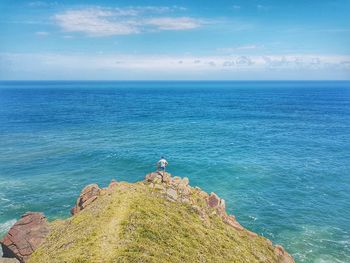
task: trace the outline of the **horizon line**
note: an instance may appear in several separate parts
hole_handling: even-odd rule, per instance
[[[324,80],[320,79],[310,79],[302,80],[304,79],[296,80],[292,80],[288,79],[282,80],[277,80],[273,79],[269,80],[262,79],[252,80],[202,80],[197,79],[193,80],[156,80],[158,79],[152,80],[122,80],[94,79],[89,80],[77,79],[66,79],[62,80],[52,79],[47,80],[39,79],[38,80],[34,79],[25,80],[6,79],[4,80],[0,80],[0,82],[350,82],[350,79],[328,79]]]

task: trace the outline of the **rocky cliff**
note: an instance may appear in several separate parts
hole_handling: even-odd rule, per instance
[[[187,178],[172,177],[171,174],[154,172],[147,175],[144,181],[132,184],[114,181],[106,188],[101,188],[95,183],[84,188],[71,212],[73,216],[65,220],[58,220],[48,224],[44,216],[40,213],[27,213],[13,226],[1,242],[5,257],[15,257],[21,262],[37,263],[86,262],[207,262],[274,262],[287,263],[294,262],[293,258],[279,245],[273,245],[271,241],[246,229],[239,224],[233,215],[227,215],[225,208],[225,201],[213,193],[209,194],[196,187],[191,187]]]

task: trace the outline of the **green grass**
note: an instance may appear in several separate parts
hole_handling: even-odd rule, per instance
[[[143,183],[131,184],[123,183],[113,189],[112,193],[101,196],[90,206],[73,217],[63,221],[55,221],[51,223],[51,232],[44,243],[30,258],[30,263],[66,262],[79,263],[87,262],[91,263],[134,262],[248,262],[278,262],[272,247],[263,237],[251,237],[244,231],[238,231],[227,225],[216,215],[209,215],[209,222],[203,220],[191,206],[168,201],[160,196]]]

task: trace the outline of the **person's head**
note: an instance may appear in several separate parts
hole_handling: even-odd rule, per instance
[[[161,156],[161,159],[164,159],[164,156]]]

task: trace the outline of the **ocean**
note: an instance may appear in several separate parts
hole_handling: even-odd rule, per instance
[[[215,192],[226,201],[228,212],[234,214],[243,226],[284,246],[295,258],[297,262],[350,262],[350,82],[163,82],[145,82],[20,81],[16,82],[0,82],[0,238],[25,211],[43,211],[50,220],[68,217],[70,210],[81,190],[86,184],[97,183],[104,188],[113,179],[131,182],[142,180],[145,174],[155,170],[155,164],[162,154],[169,162],[168,172],[182,177],[187,176],[192,186],[198,186],[208,192]]]

